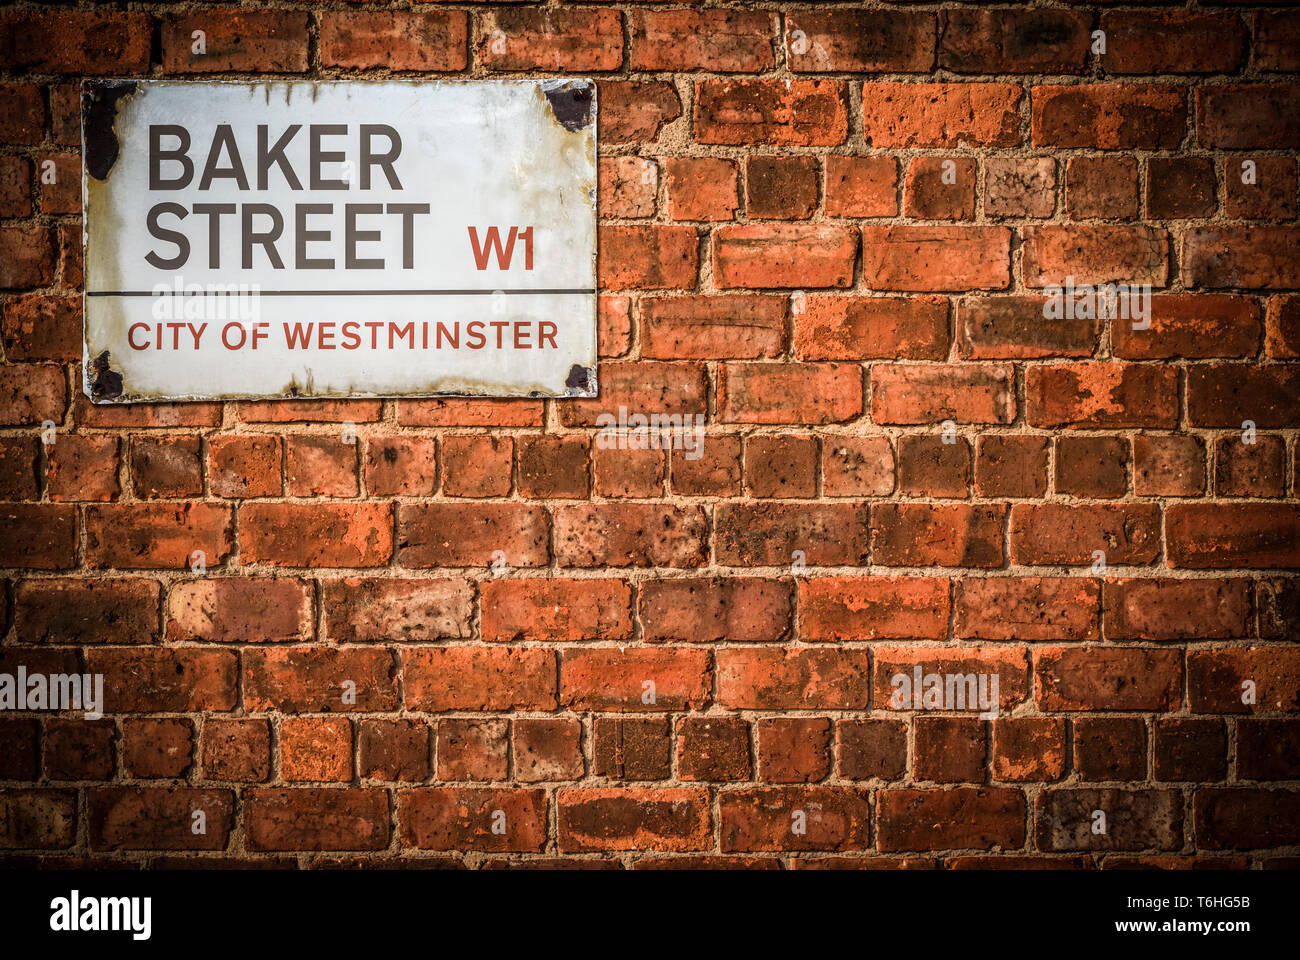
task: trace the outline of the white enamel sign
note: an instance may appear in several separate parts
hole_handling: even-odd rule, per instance
[[[88,82],[83,93],[85,280],[84,389],[95,402],[241,398],[380,396],[592,396],[596,395],[595,198],[596,182],[595,85],[583,79],[474,82]]]

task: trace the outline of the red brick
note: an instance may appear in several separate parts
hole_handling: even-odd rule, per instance
[[[1074,763],[1081,779],[1087,781],[1126,780],[1145,780],[1147,773],[1147,738],[1146,721],[1140,718],[1078,717],[1072,720],[1074,735]]]
[[[0,226],[0,289],[22,289],[48,286],[54,279],[54,236],[48,228],[41,226]]]
[[[598,279],[601,289],[694,289],[698,270],[698,238],[694,227],[658,225],[605,225],[599,229]]]
[[[1189,286],[1216,289],[1284,289],[1300,286],[1300,256],[1296,252],[1296,245],[1300,240],[1300,228],[1293,225],[1228,225],[1193,228],[1184,233],[1182,251],[1184,282]]]
[[[847,287],[852,285],[858,242],[858,229],[849,226],[782,224],[745,224],[718,228],[714,233],[712,245],[713,280],[720,287],[770,288]]]
[[[67,407],[67,386],[63,369],[54,365],[10,364],[0,367],[0,426],[19,426],[41,424],[47,420],[62,424]]]
[[[1282,497],[1285,491],[1286,455],[1283,437],[1266,435],[1255,438],[1253,443],[1245,444],[1239,434],[1219,438],[1216,443],[1214,491],[1217,497]]]
[[[683,717],[677,723],[678,762],[678,778],[688,781],[742,781],[751,779],[750,737],[749,723],[739,717]]]
[[[360,567],[386,565],[393,553],[392,512],[388,504],[268,503],[249,503],[240,508],[241,562],[291,566]]]
[[[1166,533],[1170,566],[1197,569],[1226,569],[1239,566],[1253,568],[1291,568],[1300,566],[1300,506],[1256,503],[1206,504],[1179,504],[1171,505],[1166,511]]]
[[[869,508],[864,504],[845,502],[817,504],[757,503],[720,503],[715,509],[716,537],[715,552],[718,563],[734,566],[787,566],[798,559],[812,566],[865,565],[869,554]]]
[[[67,719],[51,718],[45,722],[42,749],[45,778],[49,780],[110,780],[114,774],[114,742],[117,738],[114,723],[106,720],[89,721],[81,717]]]
[[[1149,564],[1156,560],[1160,552],[1159,507],[1155,504],[1109,504],[1083,505],[1059,503],[1018,504],[1011,506],[1011,560],[1016,564],[1091,566],[1096,560],[1093,552],[1102,550],[1107,565]]]
[[[556,795],[558,814],[558,843],[561,851],[606,850],[648,850],[674,852],[708,849],[712,841],[712,821],[708,791],[698,788],[664,788],[646,789],[572,788],[559,790]]]
[[[1068,159],[1066,171],[1066,206],[1070,219],[1112,219],[1129,220],[1137,218],[1139,210],[1137,161],[1133,158],[1125,156],[1075,156]]]
[[[805,298],[801,310],[794,311],[794,343],[796,354],[803,360],[910,359],[941,360],[949,355],[948,302],[941,297],[864,297],[814,296]]]
[[[588,640],[632,640],[632,588],[623,580],[532,579],[518,580],[490,580],[481,584],[482,636],[484,640],[514,642],[538,640],[564,642]]]
[[[1010,283],[1010,231],[1005,227],[937,226],[882,226],[862,227],[864,283],[871,289],[925,292],[932,291],[961,291],[977,289],[1006,289]]]
[[[672,760],[670,727],[668,717],[596,717],[593,723],[594,737],[593,755],[595,775],[616,779],[639,780],[664,780],[670,777]]]
[[[828,435],[823,438],[822,452],[823,495],[827,497],[864,497],[889,495],[894,489],[894,454],[886,436],[860,436]]]
[[[849,420],[861,414],[863,397],[861,369],[853,364],[748,363],[723,365],[718,374],[717,401],[718,418],[724,422],[779,424],[789,423],[814,424]]]
[[[797,72],[926,72],[934,66],[935,34],[933,17],[929,14],[884,10],[792,10],[786,14],[786,48],[790,68]]]
[[[1296,196],[1297,175],[1295,158],[1287,157],[1261,157],[1247,161],[1254,164],[1255,183],[1243,183],[1246,162],[1234,157],[1224,159],[1223,168],[1226,199],[1226,216],[1231,219],[1259,219],[1294,220],[1297,211]]]
[[[1288,149],[1300,135],[1300,84],[1276,82],[1269,84],[1229,84],[1197,87],[1196,92],[1196,137],[1199,147],[1213,149]]]
[[[159,635],[160,587],[158,582],[150,579],[44,579],[20,581],[15,587],[13,612],[15,635],[19,642],[68,644],[107,643],[133,644],[154,642]]]
[[[469,398],[453,398],[397,401],[398,422],[403,426],[436,427],[462,426],[467,427],[543,426],[543,403],[538,400]]]
[[[992,768],[993,780],[1019,782],[1051,781],[1061,779],[1065,770],[1066,744],[1066,721],[1061,718],[999,718],[993,722]]]
[[[274,436],[232,434],[210,437],[207,442],[208,474],[211,491],[215,496],[238,499],[257,497],[279,496],[282,491],[282,461],[281,438]]]
[[[601,157],[598,162],[598,212],[601,217],[618,218],[638,218],[653,217],[655,213],[658,181],[658,167],[655,161],[633,156]]]
[[[816,437],[808,435],[752,435],[745,441],[744,458],[745,492],[754,499],[777,498],[811,498],[816,496],[818,453]]]
[[[148,499],[194,497],[202,494],[202,463],[200,455],[200,438],[192,436],[171,436],[167,437],[131,437],[130,454],[133,491],[137,497]]]
[[[398,579],[383,577],[370,579],[350,578],[321,581],[321,597],[327,637],[337,643],[401,641],[406,642],[430,641],[445,638],[462,638],[470,636],[473,613],[473,592],[470,582],[464,579]]]
[[[941,577],[819,577],[799,580],[799,636],[806,641],[856,641],[882,639],[943,639],[947,636],[949,612],[949,581]]]
[[[363,720],[360,724],[358,739],[358,773],[361,777],[392,781],[424,781],[430,774],[430,751],[429,728],[423,720],[413,719],[392,720]]]
[[[431,712],[459,711],[555,710],[556,705],[556,654],[550,650],[516,647],[452,647],[412,647],[403,652],[404,676],[404,702],[407,709]]]
[[[1020,85],[1004,83],[921,83],[869,81],[862,88],[863,135],[868,145],[879,148],[953,148],[961,145],[1011,147],[1020,143],[1020,119],[1019,104],[1023,91]]]
[[[342,436],[311,435],[307,436],[290,436],[286,438],[286,489],[289,496],[306,497],[356,497],[359,491],[358,470],[359,443],[353,437],[350,443]]]
[[[1258,350],[1261,328],[1259,307],[1253,300],[1243,297],[1220,294],[1168,294],[1151,297],[1150,329],[1134,330],[1131,323],[1119,322],[1112,325],[1112,350],[1116,356],[1126,359],[1155,359],[1179,357],[1197,358],[1254,356]]]
[[[640,581],[638,614],[641,624],[643,642],[774,642],[784,639],[789,633],[792,610],[792,586],[789,582],[745,577],[707,578],[689,578]]]
[[[81,191],[81,160],[79,154],[73,153],[45,154],[40,159],[38,168],[40,173],[40,212],[48,214],[80,214],[82,202]],[[52,169],[47,169],[45,164],[52,164]]]
[[[784,297],[723,295],[662,298],[643,298],[640,302],[642,338],[642,356],[655,359],[770,358],[780,355],[784,351],[786,306]]]
[[[740,205],[738,186],[738,164],[733,160],[711,157],[680,157],[666,160],[668,216],[676,221],[722,221],[734,219]]]
[[[164,18],[161,28],[162,64],[168,73],[198,73],[231,71],[302,72],[308,69],[308,40],[309,16],[304,12],[223,10],[212,12],[178,14]],[[206,53],[193,53],[192,32],[200,29],[206,34]]]
[[[844,143],[848,134],[848,97],[843,81],[827,79],[700,79],[695,81],[693,128],[696,141],[705,144],[797,146],[831,146]]]
[[[1198,718],[1160,718],[1155,721],[1154,758],[1155,781],[1178,781],[1221,782],[1227,778],[1227,735],[1224,722],[1220,719]]]
[[[366,441],[364,467],[366,491],[369,496],[428,496],[435,492],[438,484],[436,440],[432,437],[404,434],[400,436],[371,438]],[[349,481],[348,488],[355,490],[355,484]]]
[[[882,851],[963,849],[1021,849],[1025,843],[1026,800],[1020,789],[958,787],[953,789],[888,789],[877,792],[877,846]]]
[[[597,449],[593,451],[592,460],[594,495],[601,497],[620,498],[656,498],[662,496],[665,458],[664,453],[658,450],[621,450],[616,447],[602,449],[598,438]]]
[[[1098,318],[1078,317],[1045,321],[1046,297],[967,297],[957,302],[958,353],[965,359],[1035,359],[1054,356],[1087,357],[1096,351],[1102,323]]]
[[[1275,712],[1294,713],[1300,711],[1300,652],[1293,647],[1260,645],[1244,648],[1191,650],[1187,658],[1189,708],[1196,713],[1238,713]],[[1254,685],[1254,703],[1242,702],[1245,695],[1243,684],[1248,680]]]
[[[600,9],[514,9],[506,8],[480,14],[476,28],[478,62],[490,69],[510,71],[531,70],[547,70],[579,72],[616,70],[622,65],[624,56],[621,12],[616,10]]]
[[[443,437],[442,445],[443,494],[454,497],[488,497],[508,495],[511,488],[514,442],[510,437],[465,435]]]
[[[9,11],[0,16],[0,59],[12,70],[44,74],[139,75],[148,72],[154,19],[146,12],[29,9]]]
[[[1098,639],[1098,621],[1099,583],[1093,579],[1074,578],[999,577],[988,578],[963,577],[956,581],[955,601],[957,613],[954,635],[959,638],[1006,641],[1065,641]]]
[[[447,781],[499,781],[507,779],[509,762],[508,721],[504,719],[477,719],[442,719],[437,722],[437,779]]]
[[[531,499],[559,498],[572,499],[586,499],[589,493],[588,449],[589,438],[581,435],[565,436],[544,434],[519,436],[516,442],[518,466],[518,486],[521,496]]]
[[[96,647],[87,650],[84,655],[86,672],[104,675],[105,713],[136,712],[184,712],[209,710],[226,711],[234,708],[237,698],[237,660],[234,651],[187,648],[159,649]]]
[[[382,405],[381,400],[276,399],[275,400],[238,402],[235,406],[239,419],[244,422],[293,423],[300,422],[359,423],[380,420]]]
[[[465,850],[539,852],[546,843],[548,801],[543,790],[523,790],[455,787],[427,787],[400,790],[397,794],[397,815],[402,845],[429,850]],[[503,834],[496,831],[497,825],[504,828]]]
[[[222,419],[222,405],[218,403],[147,403],[95,405],[79,390],[74,392],[74,419],[81,427],[118,428],[213,427],[220,426]]]
[[[322,788],[258,788],[246,790],[242,797],[243,820],[246,833],[246,845],[250,851],[300,851],[385,850],[390,842],[389,792],[378,789],[326,787]]]
[[[836,722],[836,753],[838,757],[837,773],[841,778],[856,780],[878,779],[887,781],[901,779],[904,773],[907,757],[907,732],[905,724],[900,721],[884,719],[842,720]]]
[[[1237,739],[1236,770],[1238,779],[1259,780],[1294,780],[1296,771],[1300,763],[1300,721],[1293,719],[1251,719],[1237,721]]]
[[[310,583],[287,578],[265,579],[202,578],[177,582],[170,587],[167,600],[167,639],[172,642],[277,642],[310,641],[313,637],[313,593]]]
[[[919,716],[913,721],[913,776],[915,780],[944,783],[981,782],[985,779],[985,769],[988,746],[984,720],[970,717],[941,717]]]
[[[1015,10],[1014,9],[944,9],[939,16],[939,66],[957,73],[974,74],[1047,74],[1082,73],[1087,65],[1091,16],[1085,12],[1050,9]]]
[[[1251,420],[1258,428],[1289,428],[1300,422],[1296,414],[1300,407],[1300,370],[1293,364],[1210,364],[1189,368],[1187,388],[1189,420],[1192,425],[1241,429],[1245,420]]]
[[[386,67],[393,70],[448,71],[463,70],[467,65],[468,14],[458,10],[412,11],[323,12],[319,21],[319,41],[321,61],[324,65],[351,68]]]
[[[898,438],[898,486],[900,494],[906,497],[965,498],[969,496],[971,477],[971,458],[969,445],[964,438],[954,438],[952,442],[946,442],[943,437],[931,435],[905,435]]]
[[[975,207],[976,165],[974,158],[948,158],[933,156],[915,156],[908,164],[904,196],[904,216],[923,220],[970,220],[974,218]]]
[[[32,165],[25,157],[5,156],[0,159],[0,216],[8,218],[26,218],[33,212],[32,181]]]
[[[397,662],[391,650],[360,648],[276,647],[272,648],[247,648],[242,651],[243,671],[242,683],[244,708],[251,711],[275,711],[296,713],[392,711],[398,709]]]
[[[1027,217],[1043,219],[1051,217],[1056,207],[1056,161],[1049,157],[1036,158],[988,158],[984,166],[984,212],[993,217]]]
[[[612,566],[616,567],[639,566],[696,567],[704,565],[707,559],[708,520],[702,508],[658,504],[602,503],[587,505],[560,505],[555,508],[556,561],[561,566],[583,567]]]
[[[1134,467],[1134,492],[1139,496],[1197,496],[1205,492],[1205,450],[1200,437],[1136,435],[1133,439]]]
[[[56,501],[111,501],[119,498],[121,491],[119,477],[120,459],[118,438],[113,436],[68,434],[60,437],[56,433],[54,443],[46,447],[46,485],[50,499]]]
[[[7,537],[0,539],[0,566],[33,569],[66,569],[75,566],[78,549],[78,530],[77,509],[74,505],[0,503],[0,526],[6,530]]]
[[[604,426],[607,422],[600,417],[613,417],[616,424],[619,407],[626,407],[629,414],[704,415],[707,411],[707,373],[703,364],[642,362],[602,362],[600,369],[600,397],[596,399],[567,401],[560,409],[560,421],[565,427],[586,426]]]
[[[8,501],[31,500],[39,499],[39,474],[41,470],[41,444],[38,438],[34,437],[11,437],[0,439],[0,500]]]
[[[1143,226],[1073,224],[1032,226],[1023,227],[1022,273],[1026,286],[1037,287],[1066,283],[1071,276],[1076,285],[1111,283],[1164,285],[1168,277],[1169,242],[1165,230]]]
[[[279,731],[280,777],[287,782],[346,782],[352,780],[352,722],[346,718],[286,717],[281,721]]]
[[[1217,187],[1212,160],[1207,157],[1181,157],[1165,158],[1153,157],[1147,161],[1146,212],[1149,219],[1199,219],[1213,217],[1217,210]]]
[[[169,504],[134,504],[93,505],[86,509],[86,558],[88,566],[151,569],[184,569],[196,561],[195,552],[201,552],[204,566],[215,567],[225,562],[232,549],[232,518],[228,507],[203,503]]]
[[[997,567],[1003,563],[1002,530],[1006,509],[1005,505],[962,505],[894,504],[879,504],[872,509],[872,563],[888,566],[954,566]]]
[[[224,850],[234,823],[234,794],[228,789],[169,787],[103,787],[87,791],[87,823],[89,848],[93,851],[131,850]],[[192,831],[193,813],[203,811],[205,830],[201,834]]]
[[[760,72],[775,66],[772,43],[777,27],[777,16],[765,11],[711,9],[703,10],[631,11],[629,67],[633,70],[654,71]]]
[[[1253,14],[1254,24],[1254,39],[1253,62],[1258,69],[1268,71],[1287,71],[1292,72],[1300,70],[1300,22],[1291,11],[1258,11]]]
[[[1100,19],[1100,28],[1107,37],[1107,48],[1102,62],[1108,74],[1235,73],[1244,59],[1249,34],[1240,16],[1234,12],[1134,11],[1104,11]]]
[[[1055,492],[1071,497],[1105,499],[1118,499],[1128,492],[1129,441],[1126,437],[1066,435],[1055,440]]]
[[[1062,148],[1092,148],[1104,150],[1176,149],[1187,135],[1185,88],[1171,85],[1122,85],[1085,83],[1073,85],[1037,85],[1031,90],[1031,118],[1032,140],[1035,145]]]
[[[1051,852],[1100,849],[1139,850],[1151,848],[1175,851],[1184,845],[1183,812],[1185,801],[1180,791],[1170,790],[1059,789],[1039,793],[1036,805],[1036,844],[1039,849]],[[1096,833],[1093,828],[1096,809],[1103,811],[1107,818],[1105,833]]]
[[[543,566],[549,561],[550,518],[543,507],[513,503],[430,503],[400,506],[398,517],[397,563],[407,567],[447,567],[490,566],[497,558],[497,550],[504,554],[506,565],[514,567]]]
[[[1161,640],[1235,638],[1248,635],[1251,621],[1250,584],[1245,578],[1175,580],[1125,579],[1106,582],[1104,592],[1104,614],[1107,637],[1113,640]]]
[[[670,454],[670,469],[673,492],[680,495],[721,497],[738,495],[741,487],[741,442],[738,436],[716,435],[695,451],[699,456],[691,456],[689,451],[675,450]]]
[[[203,776],[207,779],[222,781],[265,782],[270,776],[270,736],[268,720],[262,719],[231,719],[207,718],[203,724],[200,747]]]
[[[563,651],[560,669],[561,702],[570,710],[639,711],[676,711],[703,708],[709,702],[711,683],[710,656],[707,651],[685,648],[568,648]]]
[[[826,158],[825,214],[829,217],[892,217],[898,213],[897,188],[897,161],[891,156],[858,157],[834,155]]]
[[[664,125],[681,117],[681,101],[674,85],[666,81],[607,81],[598,84],[598,139],[601,144],[646,143],[656,141]]]
[[[43,141],[45,109],[41,85],[33,83],[10,83],[0,85],[0,122],[4,126],[8,142],[15,145],[34,145]]]
[[[542,719],[517,719],[513,721],[513,759],[515,775],[520,781],[533,782],[582,779],[585,767],[582,748],[582,723],[576,720],[546,718]]]
[[[1009,423],[1014,419],[1016,405],[1013,373],[1010,365],[979,364],[931,365],[877,364],[872,370],[872,420],[879,424],[909,424],[932,423],[946,419],[977,423]]]
[[[1176,649],[1067,647],[1039,649],[1035,654],[1036,700],[1040,710],[1056,712],[1109,710],[1174,712],[1181,706],[1183,678],[1182,652]]]
[[[160,778],[171,779],[185,776],[191,765],[194,736],[193,723],[188,719],[127,718],[122,721],[122,757],[124,775],[133,778]]]
[[[1194,794],[1195,839],[1197,848],[1217,850],[1228,849],[1238,850],[1293,846],[1300,838],[1300,791],[1283,789],[1273,790],[1230,788],[1220,789],[1198,788]]]
[[[979,438],[976,457],[974,490],[978,497],[1041,497],[1047,489],[1047,441],[1045,437],[1013,435],[984,435]]]
[[[1171,366],[1097,362],[1032,366],[1026,369],[1025,390],[1027,407],[1026,418],[1031,426],[1042,428],[1081,427],[1086,428],[1173,428],[1178,422],[1178,372]]]
[[[807,220],[817,211],[820,176],[817,158],[807,156],[751,156],[746,159],[746,214],[751,219]]]
[[[756,647],[723,647],[716,650],[717,703],[726,710],[867,710],[871,687],[867,651],[862,649]]]
[[[751,788],[721,792],[720,801],[721,849],[725,851],[768,850],[861,850],[869,848],[871,816],[868,791],[855,787],[829,786]]]

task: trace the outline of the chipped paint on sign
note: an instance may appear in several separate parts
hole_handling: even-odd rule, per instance
[[[596,396],[596,95],[588,80],[520,80],[483,82],[231,82],[89,81],[83,93],[83,195],[86,274],[83,388],[95,402],[242,398],[398,396]]]

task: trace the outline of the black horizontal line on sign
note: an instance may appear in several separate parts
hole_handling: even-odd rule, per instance
[[[456,296],[505,294],[510,295],[571,295],[594,294],[596,288],[487,289],[451,289],[395,290],[380,289],[358,290],[240,290],[237,285],[228,285],[232,289],[220,290],[187,291],[170,289],[164,292],[146,291],[86,291],[86,297],[151,297],[174,296],[218,296],[255,294],[261,296]]]

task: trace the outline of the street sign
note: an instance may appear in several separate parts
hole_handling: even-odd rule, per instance
[[[96,403],[239,398],[422,396],[594,396],[596,392],[595,202],[596,183],[596,86],[586,80],[521,80],[481,82],[88,82],[83,93],[85,291],[84,390]]]

